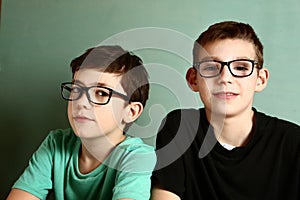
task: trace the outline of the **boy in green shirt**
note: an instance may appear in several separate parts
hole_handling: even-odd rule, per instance
[[[40,147],[33,155],[28,167],[14,185],[7,199],[46,199],[52,190],[55,199],[138,199],[149,199],[150,193],[150,177],[156,161],[154,150],[151,146],[144,144],[140,138],[133,138],[124,134],[129,127],[141,114],[148,98],[149,89],[148,74],[140,58],[118,46],[100,46],[86,50],[84,54],[74,59],[71,63],[73,78],[72,82],[61,83],[62,97],[68,101],[68,116],[71,128],[63,130],[52,130]]]

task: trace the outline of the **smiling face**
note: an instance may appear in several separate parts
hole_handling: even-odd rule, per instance
[[[123,135],[123,129],[125,125],[123,118],[124,118],[124,113],[126,106],[126,102],[121,98],[113,94],[108,104],[104,105],[96,105],[90,102],[87,98],[85,92],[80,99],[73,101],[69,101],[68,108],[68,115],[69,121],[76,135],[82,138],[90,138],[106,136],[113,137],[119,137]],[[98,85],[107,87],[126,95],[121,85],[120,84],[121,76],[118,76],[112,73],[108,73],[102,72],[96,69],[90,68],[84,68],[76,72],[74,78],[74,82],[79,85],[85,87],[96,86]]]
[[[213,113],[225,115],[227,116],[225,117],[236,116],[242,113],[250,113],[251,111],[253,101],[254,93],[263,90],[266,84],[268,76],[268,71],[265,69],[258,70],[255,68],[250,76],[241,78],[232,76],[227,66],[224,67],[220,75],[210,78],[201,77],[199,73],[194,69],[190,68],[187,74],[187,79],[192,90],[199,93],[206,110],[209,117]],[[218,40],[207,44],[200,50],[198,55],[199,61],[206,60],[216,60],[225,62],[237,59],[242,59],[257,60],[254,45],[246,40],[238,39],[225,39],[223,40]]]

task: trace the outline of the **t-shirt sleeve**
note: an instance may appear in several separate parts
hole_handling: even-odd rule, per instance
[[[150,196],[151,184],[151,178],[152,172],[155,166],[156,160],[156,156],[154,150],[154,148],[145,144],[138,144],[136,145],[131,145],[130,149],[126,149],[128,152],[119,159],[114,159],[119,161],[115,182],[115,185],[113,189],[113,200],[116,200],[122,198],[128,198],[140,200],[149,200]]]
[[[30,158],[29,164],[22,174],[12,187],[17,188],[28,192],[41,199],[46,199],[48,193],[52,188],[52,178],[51,180],[52,172],[52,164],[53,135],[50,133],[45,139],[34,154],[33,154],[31,160]]]
[[[176,194],[180,197],[184,190],[184,169],[182,159],[182,154],[185,149],[181,147],[180,141],[184,143],[184,138],[179,134],[177,135],[180,126],[181,116],[180,111],[179,110],[169,113],[167,116],[162,122],[160,129],[157,135],[156,144],[157,164],[152,176],[152,187],[157,186],[161,188]]]

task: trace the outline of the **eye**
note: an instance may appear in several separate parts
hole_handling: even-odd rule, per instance
[[[82,90],[78,87],[76,86],[72,86],[74,87],[70,88],[70,91],[74,93],[80,93],[81,91]]]
[[[233,69],[237,71],[247,71],[251,69],[251,65],[247,63],[237,63],[239,64],[234,64]]]
[[[101,88],[97,88],[95,91],[95,95],[99,97],[106,97],[110,96],[110,94],[109,90]]]
[[[252,67],[252,63],[249,61],[235,61],[231,63],[232,67],[233,70],[242,72],[245,71],[251,71]]]
[[[247,67],[243,66],[239,66],[235,67],[235,70],[242,71],[247,71],[249,69]]]
[[[211,63],[207,62],[209,63],[202,63],[201,66],[202,71],[218,71],[219,70],[218,63]]]
[[[218,67],[216,66],[210,65],[212,66],[208,66],[203,69],[206,71],[213,71],[218,70]]]

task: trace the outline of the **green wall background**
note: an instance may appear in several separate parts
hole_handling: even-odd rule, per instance
[[[243,0],[221,1],[209,0],[189,0],[185,1],[165,0],[161,1],[155,0],[150,1],[142,0],[54,0],[50,1],[32,0],[3,0],[0,34],[0,89],[1,93],[0,114],[0,150],[1,154],[0,175],[0,199],[4,199],[8,193],[12,184],[24,169],[32,154],[51,129],[68,127],[66,112],[66,103],[60,97],[60,82],[71,80],[69,63],[72,58],[82,53],[85,49],[98,44],[116,34],[138,28],[159,27],[185,37],[188,42],[183,44],[184,39],[177,41],[175,36],[169,41],[165,37],[139,36],[146,41],[155,41],[166,46],[174,44],[175,48],[179,46],[185,52],[192,48],[192,40],[211,24],[222,20],[235,20],[250,23],[256,30],[265,47],[265,65],[270,71],[270,80],[267,89],[261,93],[256,95],[255,107],[259,110],[300,124],[299,92],[300,62],[300,1],[296,0],[281,1],[277,0],[255,0],[249,1]],[[190,62],[190,58],[186,55],[181,57],[180,53],[156,48],[137,49],[136,53],[142,57],[145,64],[149,64],[151,73],[152,88],[149,102],[135,130],[148,144],[153,144],[155,133],[163,116],[169,111],[178,107],[197,107],[201,106],[197,96],[188,90],[184,80],[184,74]],[[167,70],[172,71],[169,75]]]

